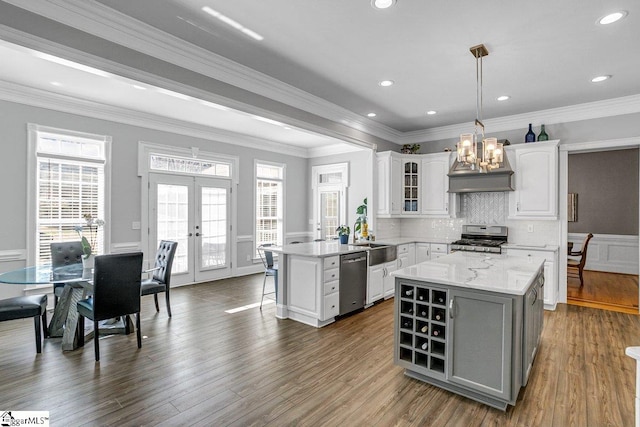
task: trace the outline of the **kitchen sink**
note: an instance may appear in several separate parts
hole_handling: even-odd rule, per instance
[[[368,259],[368,265],[372,266],[387,262],[396,260],[397,256],[397,247],[394,245],[390,245],[370,243],[356,245],[360,247],[366,248],[369,254]]]

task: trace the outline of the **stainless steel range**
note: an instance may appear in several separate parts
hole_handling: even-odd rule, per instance
[[[456,241],[451,244],[451,252],[460,251],[480,252],[497,253],[501,253],[501,245],[507,243],[508,231],[506,226],[469,225],[463,225],[461,239]]]

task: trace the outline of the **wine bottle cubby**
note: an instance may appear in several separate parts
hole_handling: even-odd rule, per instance
[[[423,373],[438,377],[444,376],[445,371],[447,328],[447,291],[440,288],[409,284],[402,284],[396,288],[396,322],[398,326],[397,335],[396,357],[409,367]]]

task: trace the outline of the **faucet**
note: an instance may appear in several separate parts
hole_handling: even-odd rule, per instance
[[[356,220],[355,224],[354,222],[353,231],[354,229],[353,236],[353,242],[354,244],[357,243],[356,234],[356,225],[358,224],[358,220]]]

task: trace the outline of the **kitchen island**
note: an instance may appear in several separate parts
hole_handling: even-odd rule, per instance
[[[271,247],[268,249],[279,255],[278,272],[276,317],[284,319],[292,319],[316,327],[323,327],[335,321],[335,317],[340,314],[340,286],[351,286],[351,283],[340,283],[340,256],[357,253],[362,253],[366,258],[367,250],[364,246],[341,244],[336,240],[330,241],[312,242]],[[362,279],[366,281],[366,276]]]
[[[544,258],[508,256],[458,252],[438,259],[395,271],[394,363],[405,368],[405,374],[409,376],[502,410],[515,403],[521,387],[525,386],[536,354],[542,328],[543,308]]]

